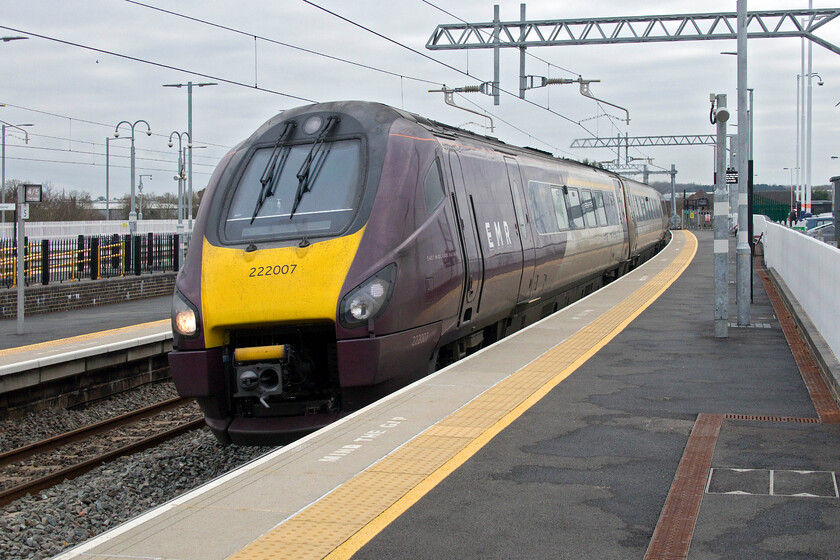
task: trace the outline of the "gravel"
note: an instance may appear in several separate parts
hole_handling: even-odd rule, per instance
[[[0,510],[0,557],[5,560],[48,559],[105,531],[141,514],[274,449],[270,447],[241,447],[220,445],[206,428],[190,432],[147,451],[113,461],[77,478],[31,496],[20,499]],[[12,422],[0,423],[3,446],[9,448],[23,444],[8,445],[5,429],[15,441],[26,443],[63,430],[66,426],[75,427],[124,412],[122,408],[128,400],[136,401],[135,407],[151,403],[152,394],[170,391],[171,387],[144,388],[145,394],[126,396],[101,403],[85,411],[46,411]]]
[[[138,409],[153,403],[178,396],[173,384],[168,382],[162,382],[144,385],[110,398],[98,401],[83,409],[72,410],[59,408],[50,409],[25,415],[24,417],[12,420],[0,421],[0,452],[6,451],[56,435]]]

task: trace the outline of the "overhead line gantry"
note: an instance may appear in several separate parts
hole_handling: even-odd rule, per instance
[[[525,49],[531,47],[710,40],[737,40],[737,13],[715,13],[537,20],[527,21],[523,3],[519,21],[500,21],[498,7],[494,10],[494,20],[489,22],[439,24],[427,42],[426,48],[432,50],[494,49],[494,85],[499,86],[499,48],[520,48],[520,97],[524,97],[528,77],[525,73]],[[839,55],[839,47],[815,35],[816,31],[840,16],[840,8],[754,11],[747,13],[747,38],[806,38]],[[494,104],[499,105],[498,86],[494,92]]]

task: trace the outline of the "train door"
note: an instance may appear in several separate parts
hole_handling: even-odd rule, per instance
[[[628,254],[624,257],[629,259],[629,256],[635,253],[637,244],[637,236],[636,225],[631,206],[630,194],[623,183],[619,179],[614,179],[617,193],[620,198],[619,203],[622,210],[622,220],[625,224],[627,234]]]
[[[484,276],[484,263],[478,238],[478,229],[476,223],[471,201],[464,182],[460,160],[457,153],[451,151],[449,155],[450,169],[452,180],[452,190],[450,197],[454,208],[461,244],[463,249],[464,275],[464,286],[458,324],[466,323],[472,320],[479,310]]]
[[[533,236],[530,228],[530,224],[518,162],[514,158],[505,157],[507,172],[517,223],[516,230],[519,235],[522,251],[523,264],[518,299],[518,303],[529,302],[536,291],[535,278],[535,249]]]

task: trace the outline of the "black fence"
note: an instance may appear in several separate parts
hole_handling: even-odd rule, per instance
[[[47,285],[51,283],[115,277],[157,272],[178,271],[181,263],[181,237],[177,234],[149,234],[129,235],[79,236],[75,239],[71,238],[24,242],[24,276],[26,285],[40,284]],[[17,243],[13,240],[0,240],[0,288],[9,288],[17,285]]]

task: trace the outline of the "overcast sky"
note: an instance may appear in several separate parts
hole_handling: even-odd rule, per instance
[[[446,106],[441,93],[428,93],[432,83],[462,86],[479,82],[298,0],[188,0],[147,3],[244,32],[224,30],[120,0],[0,0],[0,37],[35,34],[64,42],[35,37],[0,44],[0,119],[15,124],[31,123],[28,146],[18,130],[6,128],[6,177],[90,192],[95,197],[105,194],[105,141],[119,121],[147,120],[154,134],[149,137],[137,130],[137,174],[144,174],[145,192],[174,192],[177,152],[166,146],[170,132],[187,130],[187,89],[163,88],[164,83],[221,82],[216,86],[193,90],[194,144],[205,147],[194,152],[194,188],[203,189],[218,158],[278,111],[308,103],[279,93],[315,101],[357,99],[383,102],[451,124],[486,123],[481,118]],[[609,150],[570,149],[572,140],[589,136],[714,134],[709,118],[709,93],[728,93],[730,108],[736,105],[736,58],[718,53],[735,50],[735,41],[701,41],[664,44],[532,48],[528,51],[555,66],[528,56],[527,74],[601,80],[591,85],[593,95],[630,110],[631,124],[604,115],[595,102],[581,96],[576,85],[557,85],[528,92],[529,99],[569,118],[565,119],[505,94],[497,108],[488,96],[473,93],[468,99],[497,116],[494,135],[509,143],[534,146],[562,156],[601,161],[616,158]],[[749,87],[755,88],[755,182],[788,184],[796,161],[796,80],[801,68],[799,39],[759,39],[749,43]],[[437,24],[456,22],[436,5],[469,22],[491,21],[494,2],[474,0],[399,0],[312,0],[317,4],[484,81],[492,80],[492,50],[428,51],[424,46]],[[813,183],[818,186],[840,172],[838,133],[840,90],[840,57],[815,44],[812,65],[826,84],[814,87]],[[541,19],[697,13],[695,1],[535,0],[527,3],[527,19]],[[712,182],[713,151],[709,146],[631,149],[631,157],[654,157],[652,170],[676,164],[678,182]],[[130,190],[128,139],[111,141],[110,188],[117,198]],[[503,49],[501,87],[512,92],[518,89],[518,52]],[[388,71],[369,70],[254,38],[254,34]],[[805,0],[752,0],[749,10],[808,8]],[[704,12],[735,12],[736,2],[708,0],[702,4]],[[502,20],[519,20],[520,2],[500,1]],[[821,38],[840,45],[840,20],[819,31]],[[67,43],[118,53],[133,60]],[[832,3],[815,1],[815,8],[832,7]],[[620,111],[605,107],[613,117],[624,116]],[[124,124],[120,137],[130,136]]]

